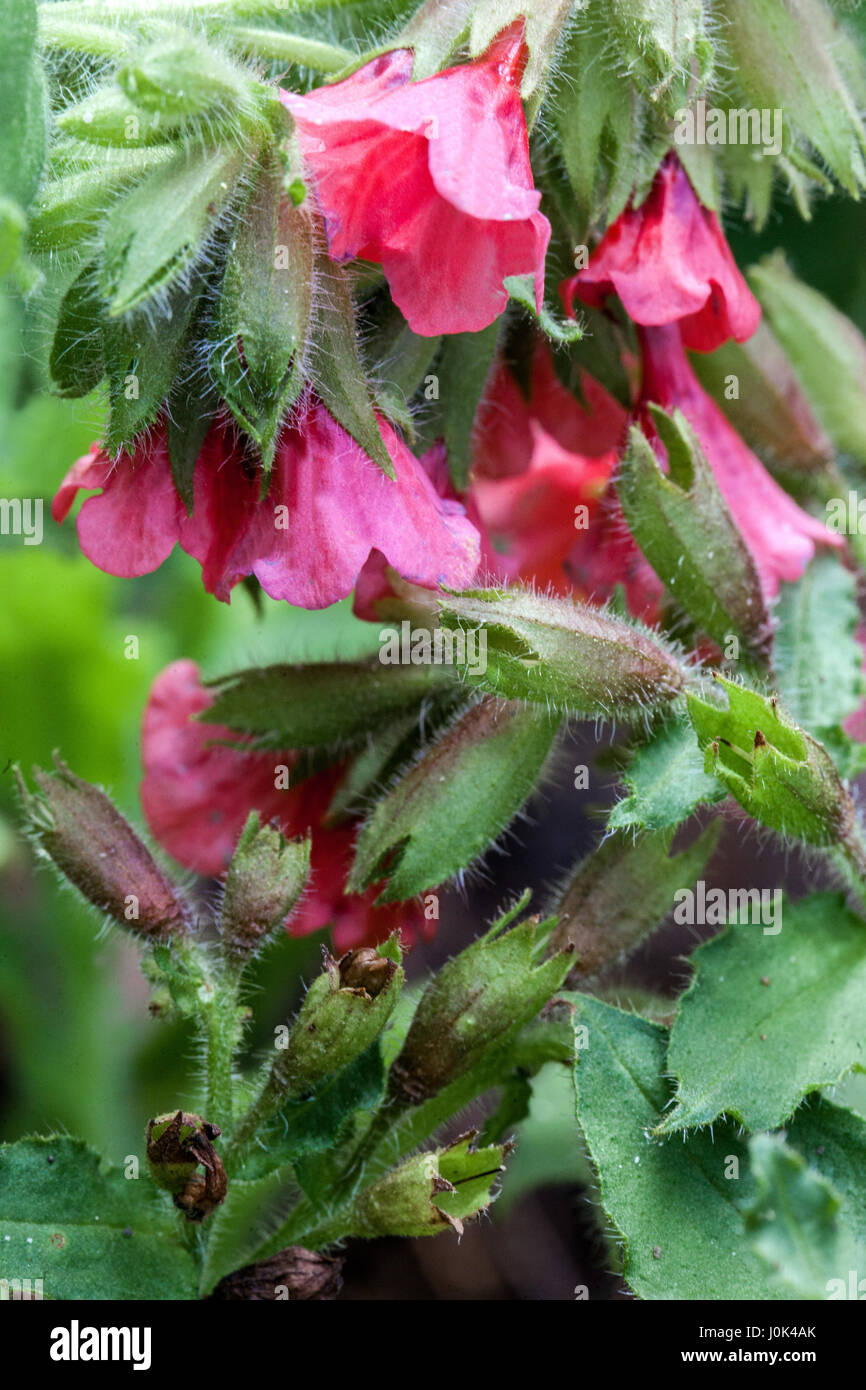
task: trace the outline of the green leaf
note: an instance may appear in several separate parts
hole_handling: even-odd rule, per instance
[[[0,0],[0,29],[3,39],[0,49],[0,128],[4,132],[0,144],[0,187],[4,196],[27,208],[35,195],[43,167],[46,145],[47,94],[37,44],[37,6],[34,0]]]
[[[439,394],[437,417],[447,450],[450,475],[455,488],[460,492],[468,486],[471,458],[471,434],[476,412],[493,362],[498,340],[500,325],[498,320],[479,332],[446,336],[436,367]]]
[[[839,1081],[850,1069],[866,1070],[866,1040],[863,1029],[863,996],[866,989],[866,922],[846,910],[841,895],[817,894],[774,911],[772,923],[748,925],[758,914],[752,889],[753,908],[743,901],[738,923],[693,952],[694,977],[679,1006],[668,1049],[668,1071],[677,1081],[676,1103],[655,1131],[660,1135],[709,1123],[725,1113],[753,1132],[781,1126],[808,1092]]]
[[[746,1149],[731,1126],[716,1126],[714,1143],[709,1131],[688,1136],[687,1142],[655,1143],[649,1136],[669,1095],[665,1081],[667,1030],[586,996],[580,996],[577,1023],[588,1029],[576,1056],[577,1116],[598,1176],[602,1206],[623,1242],[623,1275],[638,1296],[647,1299],[711,1300],[767,1298],[767,1279],[764,1267],[745,1238],[739,1206],[754,1196]],[[739,1159],[739,1181],[725,1179],[729,1156]]]
[[[543,304],[539,311],[536,307],[534,280],[532,275],[505,277],[504,284],[510,297],[530,314],[550,341],[558,345],[567,345],[580,341],[584,335],[584,327],[575,319],[558,320]]]
[[[53,388],[61,395],[75,397],[86,395],[100,383],[105,371],[102,330],[103,302],[96,283],[96,263],[90,263],[76,278],[62,300],[53,339],[50,358],[50,369]]]
[[[841,722],[858,708],[862,695],[861,650],[854,635],[860,618],[856,598],[856,578],[834,556],[819,553],[796,584],[783,586],[776,613],[778,625],[774,641],[777,685],[789,709],[798,722],[820,736],[825,728]]]
[[[42,1279],[44,1297],[59,1300],[182,1300],[196,1297],[196,1270],[192,1255],[179,1236],[176,1213],[156,1198],[146,1176],[128,1181],[121,1170],[105,1164],[83,1141],[66,1136],[30,1138],[0,1147],[0,1279]]]
[[[280,748],[323,747],[342,740],[357,739],[368,730],[378,730],[383,722],[413,709],[442,685],[454,681],[448,667],[434,665],[385,667],[376,657],[366,662],[341,662],[274,666],[247,670],[209,683],[215,694],[214,703],[207,709],[207,721],[256,736],[257,746]]]
[[[666,918],[673,906],[675,891],[693,884],[702,873],[717,843],[720,823],[712,823],[692,845],[678,854],[669,855],[671,834],[651,831],[635,838],[627,832],[610,835],[579,866],[560,897],[554,910],[560,921],[551,938],[552,946],[559,949],[570,943],[576,950],[575,964],[569,977],[572,982],[592,976],[605,966],[627,955]]]
[[[105,245],[101,286],[110,303],[109,312],[115,316],[126,315],[166,288],[194,264],[219,217],[228,207],[244,164],[244,154],[228,147],[208,153],[177,151],[166,166],[159,169],[110,210],[105,225]]]
[[[778,1136],[760,1135],[750,1142],[750,1158],[758,1192],[745,1217],[753,1250],[771,1269],[774,1283],[795,1298],[825,1300],[840,1282],[843,1291],[835,1296],[849,1297],[849,1271],[855,1271],[854,1298],[861,1296],[856,1286],[866,1263],[866,1247],[848,1226],[840,1199],[829,1182],[812,1168]]]
[[[558,725],[545,710],[488,700],[472,706],[432,746],[377,805],[360,832],[347,890],[356,892],[386,877],[388,883],[377,902],[405,900],[452,877],[485,852],[512,820],[542,776]]]
[[[251,1180],[233,1179],[229,1184],[226,1198],[209,1219],[208,1239],[200,1276],[200,1297],[206,1297],[224,1276],[251,1262],[262,1244],[265,1232],[273,1226],[290,1198],[298,1195],[291,1168],[275,1169],[262,1177]]]
[[[638,426],[633,426],[617,480],[617,491],[630,531],[652,566],[681,607],[726,653],[732,638],[744,648],[744,655],[764,664],[771,649],[771,627],[755,563],[726,504],[694,430],[679,410],[671,416],[652,408],[653,419],[668,456],[669,474],[662,473],[651,445]]]
[[[240,425],[257,442],[269,469],[281,420],[304,386],[302,361],[311,312],[313,259],[312,225],[306,208],[295,208],[282,189],[282,172],[274,159],[261,172],[253,195],[229,246],[215,330],[216,342],[211,365],[219,390]]]
[[[661,724],[650,739],[636,750],[623,776],[629,794],[614,805],[608,819],[608,829],[613,830],[626,828],[660,830],[674,828],[689,817],[700,806],[724,800],[728,792],[718,779],[704,771],[704,760],[689,721],[683,716],[678,716]]]
[[[137,183],[149,173],[166,165],[173,155],[172,147],[164,145],[148,149],[111,150],[109,156],[90,169],[74,168],[44,185],[33,208],[30,221],[30,241],[34,250],[48,252],[69,250],[88,239],[88,254],[92,249],[89,240],[117,195],[128,185]]]
[[[395,478],[395,471],[377,423],[357,345],[354,310],[348,275],[324,256],[318,256],[314,273],[325,289],[316,302],[316,331],[309,368],[316,391],[333,416],[389,478]]]

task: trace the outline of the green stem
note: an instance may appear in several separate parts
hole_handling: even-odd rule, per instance
[[[238,1000],[238,978],[228,974],[219,984],[203,1015],[207,1062],[207,1090],[204,1119],[217,1124],[224,1133],[230,1132],[233,1121],[233,1062],[240,1035]]]
[[[99,23],[132,23],[153,18],[162,19],[176,17],[182,21],[196,15],[204,20],[234,18],[240,19],[273,18],[275,7],[274,0],[127,0],[102,3],[102,0],[56,0],[56,4],[43,1],[38,7],[40,23],[64,21],[77,24],[95,21]],[[353,2],[353,0],[291,0],[285,11],[287,15],[309,13]]]
[[[319,72],[329,74],[338,73],[355,61],[357,55],[350,50],[301,35],[291,34],[278,30],[247,26],[232,26],[224,30],[226,39],[250,56],[304,66]]]

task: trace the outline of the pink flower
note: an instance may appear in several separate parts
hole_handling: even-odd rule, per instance
[[[800,508],[774,480],[698,382],[689,363],[678,327],[641,329],[644,370],[642,403],[658,403],[668,411],[679,407],[697,433],[722,494],[754,558],[766,598],[773,598],[778,592],[780,581],[797,581],[814,553],[815,544],[842,545],[842,538]],[[649,434],[653,429],[645,412],[644,426]]]
[[[492,581],[521,582],[602,601],[622,584],[631,611],[652,621],[656,615],[662,587],[638,550],[619,512],[611,481],[626,428],[627,412],[586,371],[580,376],[581,402],[558,380],[549,347],[539,338],[532,359],[528,389],[524,390],[504,361],[496,367],[478,412],[474,434],[473,467],[466,509],[482,535],[481,570]]]
[[[617,293],[630,317],[641,326],[660,326],[679,322],[686,348],[710,352],[732,337],[741,342],[751,336],[759,322],[760,308],[736,265],[716,215],[701,205],[679,160],[671,152],[661,164],[647,199],[638,207],[629,206],[611,226],[591,256],[589,265],[563,284],[561,291],[566,310],[571,314],[575,296],[591,307],[601,307],[608,294]]]
[[[337,84],[318,88],[305,96],[283,90],[280,97],[293,116],[303,156],[312,174],[324,217],[331,258],[340,262],[356,258],[381,263],[394,300],[415,332],[430,336],[480,330],[495,320],[508,302],[503,278],[532,273],[540,308],[550,225],[538,209],[541,195],[534,189],[525,119],[517,87],[525,53],[522,20],[503,32],[482,58],[412,83],[413,52],[403,49],[380,56]]]
[[[296,752],[257,753],[249,751],[231,730],[195,719],[213,700],[201,685],[194,662],[178,661],[166,668],[154,682],[142,723],[142,760],[144,772],[140,793],[145,818],[155,838],[178,862],[200,874],[219,877],[226,871],[249,812],[257,810],[263,822],[275,822],[289,839],[312,833],[311,885],[287,924],[290,931],[299,937],[331,925],[336,948],[341,952],[358,945],[382,940],[399,927],[406,945],[434,930],[416,902],[373,906],[381,886],[373,886],[363,894],[345,894],[344,887],[351,861],[357,825],[351,822],[334,827],[324,825],[328,811],[345,769],[334,765],[285,789],[277,789],[277,768],[285,765],[290,775],[298,763]]]
[[[235,429],[223,418],[210,429],[194,469],[194,512],[189,518],[174,488],[164,430],[139,441],[132,456],[123,453],[115,462],[97,448],[75,464],[56,495],[51,512],[59,523],[66,517],[80,488],[102,488],[101,495],[85,500],[77,521],[81,549],[95,565],[113,575],[132,576],[156,570],[177,542],[201,563],[205,588],[227,603],[233,585],[254,573],[269,596],[308,608],[320,608],[348,595],[371,551],[380,550],[399,573],[424,587],[463,586],[476,574],[480,539],[457,502],[440,499],[421,466],[385,420],[378,422],[397,476],[389,480],[315,398],[307,394],[295,418],[281,434],[267,497],[260,499],[257,472],[248,463]]]

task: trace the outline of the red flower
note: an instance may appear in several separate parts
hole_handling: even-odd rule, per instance
[[[644,404],[656,403],[668,410],[679,408],[697,433],[722,494],[754,558],[766,597],[773,598],[778,592],[780,581],[797,581],[814,553],[815,543],[841,545],[843,539],[800,508],[774,480],[698,382],[689,363],[678,327],[641,329],[644,370],[642,398]],[[654,433],[647,412],[642,423],[649,434]]]
[[[285,90],[280,95],[293,116],[304,159],[312,174],[325,222],[331,258],[341,262],[356,258],[381,263],[394,300],[415,332],[431,336],[483,329],[503,311],[507,300],[504,277],[533,273],[539,307],[543,291],[544,259],[551,228],[539,210],[540,194],[534,189],[525,119],[516,83],[525,57],[522,20],[502,33],[482,58],[412,83],[412,51],[395,50],[372,61],[344,80],[302,96]]]
[[[600,307],[608,295],[617,293],[630,317],[641,326],[660,326],[679,322],[686,348],[711,352],[731,337],[743,342],[757,329],[761,309],[736,266],[716,215],[701,205],[682,166],[672,153],[661,164],[648,197],[639,207],[629,206],[608,230],[586,266],[560,287],[566,312],[572,313],[575,296],[591,307]]]
[[[476,418],[472,475],[466,510],[481,532],[481,571],[491,581],[522,582],[601,601],[623,584],[631,611],[653,621],[662,587],[636,547],[620,515],[611,483],[626,426],[627,412],[585,371],[580,378],[582,403],[559,381],[548,346],[539,338],[532,359],[528,387],[525,391],[504,361],[495,369]]]
[[[79,488],[102,488],[101,496],[86,499],[76,522],[84,555],[105,572],[127,577],[150,572],[161,564],[177,542],[201,563],[205,588],[227,603],[234,583],[254,573],[269,596],[308,608],[322,608],[349,594],[370,552],[379,549],[398,572],[415,583],[434,589],[439,583],[461,588],[475,577],[480,538],[458,504],[440,499],[421,466],[384,419],[378,423],[396,472],[396,480],[388,479],[318,401],[307,395],[294,421],[281,433],[268,495],[261,501],[257,473],[249,467],[234,428],[224,419],[211,428],[194,469],[194,514],[189,518],[174,488],[164,430],[139,441],[132,456],[123,453],[116,462],[96,447],[73,467],[56,495],[51,512],[59,523],[67,516]]]
[[[211,705],[211,696],[200,684],[194,662],[178,661],[166,668],[154,682],[143,719],[141,800],[146,820],[155,838],[178,862],[200,874],[217,877],[226,871],[248,814],[255,809],[264,822],[275,821],[289,839],[312,833],[311,886],[287,924],[292,934],[302,936],[331,925],[336,948],[342,952],[356,945],[381,941],[399,927],[406,945],[436,930],[416,902],[373,906],[381,887],[373,886],[363,894],[345,894],[344,887],[352,856],[356,825],[325,826],[328,810],[343,774],[343,767],[331,767],[283,790],[276,787],[278,768],[286,767],[290,775],[297,763],[297,752],[257,753],[244,750],[242,740],[222,726],[199,722],[195,717]],[[229,740],[237,746],[229,747],[214,740]]]

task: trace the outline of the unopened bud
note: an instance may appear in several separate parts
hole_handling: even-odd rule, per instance
[[[18,772],[18,785],[31,836],[41,850],[86,899],[123,926],[148,937],[162,940],[185,933],[184,909],[170,882],[145,846],[102,790],[76,777],[58,758],[55,773],[49,774],[35,767],[32,773],[40,793],[29,793]]]
[[[368,953],[350,952],[338,961],[325,952],[325,968],[308,990],[285,1049],[277,1054],[271,1073],[271,1084],[278,1093],[298,1094],[310,1089],[324,1077],[342,1069],[368,1048],[380,1034],[399,998],[404,976],[400,965],[401,951],[397,939],[393,937],[382,946]]]
[[[280,929],[302,894],[309,873],[310,840],[287,842],[275,826],[261,826],[257,814],[253,812],[246,823],[228,870],[221,919],[221,937],[227,956],[236,961],[244,961],[276,930]]]
[[[430,983],[420,1001],[401,1052],[390,1070],[389,1087],[391,1098],[401,1106],[419,1105],[466,1072],[491,1045],[530,1021],[563,983],[572,959],[571,947],[539,963],[546,936],[535,917],[509,929],[511,923],[529,898],[527,893],[513,909],[492,925],[488,932],[446,964]]]
[[[213,47],[184,30],[163,34],[159,40],[134,53],[117,71],[116,79],[124,95],[145,112],[157,115],[169,127],[205,117],[217,111],[226,113],[234,108],[248,106],[255,85],[252,76],[220,54]]]
[[[571,944],[577,954],[568,981],[573,987],[629,953],[665,919],[674,904],[676,890],[692,885],[702,872],[718,840],[721,822],[712,822],[693,845],[677,854],[669,856],[670,833],[648,831],[635,838],[624,830],[608,836],[596,851],[580,864],[561,895],[556,910],[559,921],[551,937],[551,949],[562,949]]]
[[[596,606],[515,589],[470,591],[445,597],[440,601],[442,625],[467,631],[484,630],[486,643],[486,668],[479,673],[470,663],[462,673],[465,679],[506,698],[536,701],[556,710],[587,717],[636,716],[652,708],[669,704],[684,688],[684,671],[672,645],[637,621],[628,620]]]
[[[856,820],[853,802],[841,783],[837,769],[823,745],[797,726],[782,710],[777,699],[757,694],[713,672],[715,679],[728,695],[727,706],[717,705],[693,694],[688,696],[688,713],[704,753],[706,770],[716,775],[752,817],[780,833],[819,846],[846,842],[852,835]]]
[[[308,1250],[299,1246],[290,1246],[267,1259],[239,1269],[221,1279],[209,1297],[214,1300],[273,1301],[333,1301],[342,1287],[341,1273],[343,1262],[342,1258]]]
[[[191,1221],[201,1221],[226,1198],[227,1184],[225,1169],[213,1143],[221,1134],[219,1127],[202,1120],[199,1115],[178,1111],[149,1120],[146,1136],[146,1154],[149,1171],[155,1182],[172,1194],[175,1206]],[[204,1168],[204,1175],[198,1172],[199,1165]]]
[[[416,1154],[388,1173],[358,1197],[355,1208],[355,1229],[359,1235],[416,1237],[436,1234],[450,1227],[462,1235],[464,1222],[487,1208],[493,1199],[492,1187],[504,1169],[504,1160],[511,1148],[511,1144],[493,1145],[478,1149],[472,1147],[477,1132],[471,1130],[445,1149]]]

